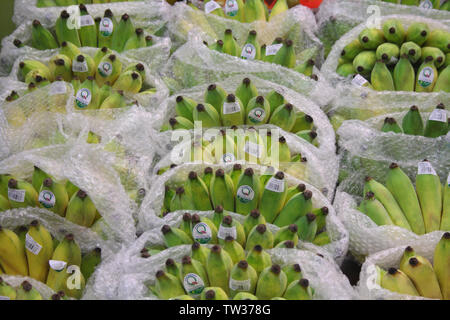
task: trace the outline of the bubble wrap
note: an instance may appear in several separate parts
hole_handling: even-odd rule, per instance
[[[49,287],[43,283],[30,277],[14,276],[3,274],[2,273],[0,277],[1,277],[6,283],[15,288],[19,288],[24,281],[28,281],[32,286],[35,289],[40,293],[44,301],[45,300],[51,300],[51,296],[57,292],[54,291]]]
[[[442,235],[437,232],[432,232],[422,239],[411,239],[411,241],[402,245],[370,255],[363,264],[360,275],[360,280],[358,284],[357,290],[360,294],[362,299],[369,300],[423,300],[428,298],[400,294],[383,288],[376,282],[380,280],[375,267],[377,266],[387,270],[392,267],[398,268],[401,259],[403,255],[404,250],[407,245],[412,246],[417,254],[426,258],[433,264],[433,261],[435,248]]]
[[[318,27],[318,34],[321,41],[323,42],[326,56],[331,49],[334,43],[354,27],[361,23],[373,18],[378,14],[382,16],[394,14],[402,14],[413,15],[421,17],[425,17],[436,20],[440,20],[450,26],[450,16],[447,11],[422,9],[418,7],[394,4],[377,0],[342,0],[338,1],[332,0],[323,0],[319,11],[316,15]]]
[[[246,60],[226,54],[211,50],[203,44],[200,33],[193,31],[188,35],[190,40],[173,53],[163,71],[163,79],[172,91],[178,91],[184,88],[190,88],[202,84],[208,84],[216,81],[220,81],[228,77],[235,75],[242,75],[243,72],[271,81],[296,91],[308,97],[322,107],[332,100],[334,94],[334,90],[328,83],[319,71],[315,68],[314,73],[319,77],[317,82],[306,76],[291,69],[286,68],[282,66],[257,60],[253,61]],[[298,57],[298,62],[308,60],[311,56],[303,60]],[[241,45],[246,40],[238,41]]]
[[[149,299],[153,300],[158,298],[150,292],[147,286],[155,284],[155,274],[158,270],[163,269],[165,261],[169,258],[180,261],[184,255],[191,255],[191,245],[178,246],[167,249],[146,259],[140,258],[140,252],[144,246],[162,244],[162,240],[156,230],[150,230],[141,235],[132,246],[119,252],[107,263],[103,263],[98,270],[95,282],[90,282],[85,292],[84,299],[121,299],[138,300]],[[324,253],[322,258],[315,253],[306,250],[277,248],[266,251],[271,255],[273,263],[283,265],[299,263],[302,270],[302,275],[310,281],[310,286],[316,291],[312,299],[319,300],[357,299],[358,296],[348,281],[332,258]],[[115,285],[111,285],[110,279],[114,279]]]
[[[60,49],[40,50],[36,49],[31,46],[32,32],[32,20],[26,20],[28,21],[19,26],[13,33],[2,40],[2,50],[0,56],[0,75],[7,75],[11,70],[13,64],[18,56],[27,55],[40,57],[42,54],[51,56],[58,53]],[[120,53],[131,59],[145,62],[152,70],[159,70],[166,62],[170,54],[171,42],[169,38],[159,37],[153,36],[153,46],[130,50]],[[139,24],[132,21],[136,28],[143,28],[146,35],[152,33],[152,25],[148,24],[147,20],[139,20]],[[18,48],[12,43],[16,39],[20,40],[26,45],[22,48]],[[42,24],[46,29],[54,30],[56,19],[49,24]],[[121,15],[127,11],[121,10]]]
[[[366,28],[366,23],[362,23],[347,33],[335,43],[331,52],[322,66],[321,71],[330,82],[336,86],[337,93],[333,102],[327,110],[330,111],[330,115],[339,115],[347,119],[359,119],[363,120],[383,113],[399,111],[397,109],[416,104],[423,111],[430,111],[431,106],[435,107],[440,102],[450,101],[450,94],[445,92],[433,93],[422,93],[408,92],[386,91],[379,92],[365,87],[359,87],[351,84],[351,79],[346,79],[336,74],[336,70],[341,52],[346,45],[353,40],[358,38],[359,33]],[[446,25],[439,21],[416,16],[400,15],[390,15],[379,18],[381,25],[385,20],[392,19],[399,19],[406,29],[413,22],[422,22],[427,23],[431,30],[440,29],[450,31],[450,25]]]
[[[107,242],[111,243],[111,246],[117,246],[121,243],[126,244],[135,240],[135,224],[131,214],[135,208],[120,182],[117,172],[113,168],[114,158],[112,154],[102,151],[100,147],[83,143],[69,143],[61,145],[50,146],[18,153],[0,162],[0,173],[9,173],[21,179],[30,178],[33,172],[33,165],[37,166],[58,180],[67,179],[84,190],[90,196],[98,211],[102,216],[107,226],[103,227],[94,225],[101,236],[105,237]],[[57,219],[57,215],[49,212],[49,215]]]
[[[167,181],[171,184],[180,184],[184,182],[187,176],[190,171],[202,172],[206,166],[210,166],[215,170],[222,168],[227,172],[231,171],[233,165],[215,165],[193,164],[192,163],[178,166],[164,173],[163,175],[152,178],[153,182],[151,190],[146,196],[143,201],[139,211],[139,219],[138,230],[144,231],[160,227],[165,223],[164,219],[158,218],[163,204],[165,189],[164,187]],[[312,191],[313,195],[312,200],[314,208],[319,208],[325,206],[329,208],[329,213],[326,220],[326,227],[332,243],[319,247],[328,253],[340,264],[347,251],[348,237],[347,232],[335,214],[334,208],[324,195],[315,187],[305,182],[286,174],[285,176],[288,182],[288,186],[292,186],[304,183],[307,189]],[[268,168],[254,164],[255,165],[243,165],[242,169],[249,167],[262,173]],[[318,248],[318,246],[309,243],[307,248]]]

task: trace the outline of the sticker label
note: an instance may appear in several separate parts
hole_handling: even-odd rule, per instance
[[[418,175],[429,174],[433,175],[437,175],[435,171],[430,162],[424,161],[418,163]]]
[[[237,197],[241,203],[247,203],[253,200],[255,194],[253,189],[249,186],[247,185],[243,185],[239,187],[237,191]]]
[[[12,189],[8,188],[8,196],[9,200],[16,201],[14,202],[19,202],[23,203],[25,198],[26,191],[25,190],[17,189]]]
[[[73,61],[72,66],[72,71],[74,72],[83,73],[88,71],[88,68],[87,61],[85,60],[82,62],[77,61],[76,57]]]
[[[49,91],[49,95],[54,96],[52,95],[64,94],[67,92],[67,88],[65,82],[63,81],[57,81],[52,83]]]
[[[244,59],[254,60],[256,55],[256,49],[254,45],[249,43],[248,43],[244,45],[244,46],[241,53],[241,58]]]
[[[269,56],[274,55],[280,50],[283,45],[281,42],[280,44],[276,44],[270,45],[266,47],[266,56]]]
[[[234,239],[238,238],[237,237],[236,227],[235,226],[231,227],[225,227],[222,225],[220,225],[218,232],[218,238],[222,239],[223,241],[226,237],[230,236]]]
[[[418,84],[424,88],[425,88],[429,87],[432,83],[434,79],[434,70],[430,67],[425,67],[420,73],[418,79]]]
[[[38,255],[40,251],[42,248],[42,246],[38,243],[27,233],[25,239],[25,245],[26,249],[35,255]]]
[[[362,87],[362,86],[368,82],[365,78],[358,74],[353,78],[353,79],[351,83],[356,86]]]
[[[189,273],[184,277],[183,284],[184,288],[187,293],[188,294],[194,297],[198,297],[201,294],[205,287],[204,282],[200,276],[194,273]]]
[[[38,201],[46,208],[50,208],[54,207],[56,201],[56,197],[55,196],[51,191],[47,190],[42,190],[39,195]]]
[[[3,301],[10,300],[10,297],[4,296],[0,296],[0,301]]]
[[[225,11],[226,15],[231,16],[235,16],[238,12],[239,8],[238,4],[236,0],[227,0],[225,4]]]
[[[92,16],[90,15],[83,15],[85,16],[80,16],[80,27],[90,26],[95,25],[95,22]]]
[[[230,278],[229,283],[229,287],[231,290],[238,291],[249,291],[251,287],[251,284],[250,279],[244,280],[237,280]]]
[[[266,114],[264,109],[259,107],[253,109],[249,112],[248,117],[252,123],[258,123],[262,122],[265,118]]]
[[[210,242],[212,237],[212,232],[210,228],[206,223],[200,222],[193,227],[192,234],[194,240],[202,244],[205,244]]]
[[[219,4],[214,1],[211,1],[205,4],[205,13],[210,13],[215,10],[219,8],[221,9],[221,6]]]
[[[111,75],[113,70],[113,67],[111,63],[107,61],[104,61],[99,64],[98,69],[99,72],[102,77],[107,77]]]
[[[68,263],[64,261],[54,260],[49,260],[49,266],[54,270],[58,272],[62,271],[65,268],[67,264]]]
[[[225,102],[223,105],[223,114],[232,114],[240,112],[241,109],[239,104],[238,102],[234,102],[228,103],[230,102]]]
[[[258,144],[248,141],[247,141],[244,147],[244,152],[252,156],[259,158],[262,156],[262,146]]]
[[[445,110],[443,109],[434,109],[430,115],[429,120],[437,121],[442,122],[448,123],[447,122],[447,115]]]
[[[85,108],[90,104],[92,97],[92,95],[89,89],[83,88],[78,91],[76,97],[76,103],[79,108]]]
[[[267,183],[265,187],[265,189],[270,191],[277,192],[279,193],[284,192],[284,179],[282,180],[280,180],[274,177],[271,177],[269,181]]]
[[[230,153],[227,153],[222,156],[222,161],[223,163],[227,163],[234,162],[235,161],[235,157],[234,154]]]
[[[107,37],[112,35],[114,28],[114,27],[113,23],[111,19],[107,17],[103,17],[101,21],[99,27],[99,31],[101,35]]]
[[[433,5],[431,1],[429,0],[423,0],[419,5],[420,8],[425,9],[432,9],[433,7]]]

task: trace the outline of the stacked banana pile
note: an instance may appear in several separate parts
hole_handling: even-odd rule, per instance
[[[77,5],[81,2],[85,4],[103,4],[113,2],[118,2],[137,1],[141,1],[139,0],[81,0],[83,1],[77,0],[37,0],[36,6],[40,8],[44,7],[63,6]]]
[[[424,9],[433,9],[450,11],[450,1],[442,0],[382,0],[382,1],[391,3],[398,4],[413,6],[417,6]]]

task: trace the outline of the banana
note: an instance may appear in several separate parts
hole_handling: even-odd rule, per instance
[[[236,191],[239,181],[239,180],[243,172],[242,169],[242,165],[238,163],[237,163],[233,165],[233,168],[230,174],[230,176],[233,182],[233,184],[236,188]],[[235,147],[234,149],[230,149],[233,150],[235,153]],[[234,144],[234,138],[233,140],[233,146]]]
[[[229,298],[226,292],[220,287],[209,287],[205,288],[200,297],[200,300],[229,300]]]
[[[15,275],[28,276],[29,273],[26,255],[24,246],[17,235],[17,234],[10,230],[0,227],[0,264],[2,268],[5,273],[11,275]],[[27,246],[31,249],[31,243]]]
[[[350,75],[355,75],[356,73],[356,72],[352,62],[343,64],[336,69],[336,73],[344,77],[348,77]]]
[[[192,238],[196,241],[202,244],[208,243],[215,244],[217,243],[217,237],[218,231],[213,222],[209,219],[205,217],[201,217],[197,214],[192,214]]]
[[[46,281],[49,269],[48,261],[52,258],[53,252],[53,242],[52,237],[48,230],[35,219],[31,224],[26,235],[26,253],[30,277],[31,277],[42,282]]]
[[[403,43],[406,37],[406,33],[401,22],[399,20],[393,19],[389,19],[384,22],[382,27],[384,36],[387,41],[391,43],[395,44],[400,47]]]
[[[394,85],[396,91],[415,91],[415,72],[413,67],[407,55],[403,54],[394,69],[393,76]]]
[[[248,124],[264,124],[268,122],[270,115],[270,111],[271,111],[269,102],[262,96],[256,96],[249,100],[249,102],[245,110],[246,117],[245,122]]]
[[[225,1],[224,12],[225,10],[225,16],[231,19],[236,20],[241,22],[245,22],[245,15],[244,2],[241,0],[229,0]]]
[[[99,91],[100,89],[92,76],[88,76],[85,81],[81,82],[79,89],[76,94],[75,101],[75,108],[80,109],[99,109],[99,98],[100,100]]]
[[[222,244],[223,248],[229,255],[233,263],[234,264],[239,262],[240,260],[245,259],[245,252],[243,248],[233,237],[234,236],[226,236]]]
[[[420,295],[424,297],[438,299],[442,299],[442,295],[437,277],[431,264],[427,259],[421,256],[416,255],[408,259],[408,263],[399,268],[411,279]]]
[[[165,261],[166,272],[176,277],[182,282],[184,277],[182,277],[181,270],[181,265],[173,260],[173,259],[170,258]]]
[[[208,189],[202,179],[198,176],[196,172],[192,171],[188,174],[188,179],[186,182],[184,187],[188,194],[192,195],[192,201],[196,210],[205,211],[212,210],[211,201],[210,201]]]
[[[249,103],[251,99],[257,96],[258,96],[258,91],[254,84],[253,84],[249,78],[244,78],[242,82],[237,88],[235,92],[235,96],[240,99],[244,108],[248,108]]]
[[[221,40],[217,40],[213,45],[209,46],[210,49],[216,51],[220,53],[223,53],[223,41]]]
[[[439,69],[444,65],[446,57],[444,53],[438,48],[432,47],[423,47],[422,50],[421,54],[422,52],[421,58],[423,62],[427,58],[425,57],[431,56],[433,57],[436,68]]]
[[[223,219],[218,229],[218,240],[219,244],[223,245],[226,241],[225,241],[227,237],[232,237],[240,246],[244,246],[246,241],[246,237],[244,229],[241,223],[231,217],[232,216],[226,215]]]
[[[284,205],[279,215],[272,223],[278,226],[281,227],[287,226],[293,223],[297,220],[305,215],[312,210],[312,192],[308,190],[296,194],[289,199]]]
[[[231,270],[233,266],[231,258],[226,251],[222,250],[222,248],[218,245],[214,245],[211,249],[208,256],[206,264],[206,270],[210,284],[210,285],[215,287],[219,287],[223,289],[225,293],[229,294],[229,288],[228,281],[230,274]]]
[[[305,76],[310,77],[313,73],[313,68],[315,65],[315,61],[311,59],[309,59],[301,64],[297,65],[294,70],[305,75]],[[351,64],[346,64],[349,65]],[[353,67],[352,68],[353,70]]]
[[[193,113],[193,117],[194,121],[201,121],[204,128],[216,127],[221,126],[220,115],[213,106],[207,103],[203,104],[198,104],[194,109]]]
[[[191,257],[196,260],[200,262],[205,266],[207,261],[208,255],[210,251],[210,249],[202,245],[198,242],[194,242],[192,245],[192,250]]]
[[[170,203],[170,208],[169,208],[171,212],[179,210],[192,210],[194,209],[194,205],[192,201],[192,197],[191,195],[186,193],[186,190],[182,187],[178,187]]]
[[[283,45],[280,49],[274,56],[272,62],[272,63],[281,65],[288,68],[293,69],[295,66],[296,62],[296,58],[294,50],[293,41],[289,39],[288,39],[284,41]]]
[[[450,66],[445,67],[442,71],[441,71],[435,85],[433,89],[433,92],[438,92],[442,91],[446,92],[450,92]]]
[[[194,129],[194,125],[190,120],[183,117],[177,117],[173,118],[170,118],[169,120],[169,124],[172,130],[183,129],[183,130],[187,130]]]
[[[5,300],[16,300],[17,294],[15,289],[8,284],[0,277],[0,299]]]
[[[87,227],[91,227],[94,222],[96,215],[96,209],[94,204],[88,195],[83,190],[79,190],[76,194],[73,195],[68,203],[65,217],[67,220],[79,225]]]
[[[312,130],[314,125],[314,121],[312,117],[310,115],[299,113],[297,113],[296,118],[295,124],[293,128],[290,130],[293,132],[298,132],[304,130]]]
[[[404,251],[399,264],[399,268],[402,270],[406,267],[409,262],[409,259],[412,257],[416,256],[416,254],[414,250],[411,246],[407,246],[404,250]]]
[[[369,191],[365,195],[364,199],[361,204],[360,208],[369,218],[379,226],[386,225],[392,225],[394,224],[387,211],[379,200],[376,199],[373,192]]]
[[[234,296],[233,300],[257,300],[259,299],[255,296],[247,292],[239,292]]]
[[[290,132],[293,127],[295,124],[296,119],[295,114],[295,110],[293,109],[293,105],[289,103],[287,103],[277,107],[270,117],[269,123],[275,125],[288,132]]]
[[[148,34],[145,38],[147,48],[148,47],[149,47],[153,45],[153,37],[149,35]]]
[[[208,87],[204,97],[205,103],[212,105],[218,113],[219,115],[220,113],[224,102],[227,96],[227,94],[225,90],[221,87],[215,84],[212,84],[208,86]]]
[[[284,178],[284,173],[280,171],[275,174],[266,184],[264,189],[261,195],[261,200],[259,206],[261,213],[269,223],[273,222],[280,212],[285,202],[287,191],[287,186],[286,181]]]
[[[376,52],[374,51],[363,51],[357,55],[353,61],[353,66],[356,72],[361,75],[366,76],[370,75],[371,72],[375,65],[376,61]]]
[[[274,90],[271,90],[266,96],[266,100],[269,102],[270,106],[270,114],[273,114],[275,110],[286,102],[283,96],[279,93]]]
[[[269,249],[273,248],[274,238],[274,237],[271,231],[266,228],[268,227],[264,224],[259,224],[252,229],[248,235],[247,238],[245,249],[248,251],[255,247],[256,245],[260,245],[261,247],[265,249]]]
[[[185,294],[183,287],[179,279],[172,275],[161,270],[156,272],[155,278],[156,276],[155,290],[159,298],[167,300],[168,299],[183,295]]]
[[[416,86],[415,88],[416,92],[432,92],[437,80],[438,76],[438,72],[435,66],[433,56],[427,56],[424,61],[419,68],[417,74]]]
[[[390,169],[387,175],[386,184],[387,189],[389,190],[396,200],[406,217],[412,229],[416,234],[420,235],[426,232],[423,218],[418,199],[415,191],[410,179],[401,169],[396,163],[392,163],[389,168]]]
[[[247,0],[249,1],[245,1],[244,9],[245,13],[245,22],[251,22],[259,20],[262,21],[267,21],[263,2],[259,0]]]
[[[257,209],[259,201],[261,188],[260,185],[259,178],[254,172],[252,168],[247,168],[242,174],[239,179],[238,183],[236,185],[236,212],[244,215],[248,215],[253,210]]]
[[[402,57],[407,54],[409,61],[413,64],[417,63],[421,58],[422,54],[422,50],[420,46],[413,42],[404,42],[400,49],[400,56]]]
[[[38,191],[41,187],[43,182],[45,179],[50,177],[47,173],[38,167],[34,165],[34,169],[32,177],[32,184],[34,189]]]
[[[217,169],[211,181],[210,192],[212,202],[214,208],[220,205],[226,210],[234,212],[235,210],[234,188],[232,180],[230,176],[225,173],[223,169]]]
[[[44,78],[51,79],[51,73],[49,69],[46,65],[39,61],[35,60],[24,60],[19,63],[19,67],[22,78],[25,79],[28,73],[32,71],[38,71]]]
[[[249,235],[250,231],[256,226],[260,224],[261,224],[265,225],[266,223],[264,216],[261,215],[258,209],[253,209],[250,213],[245,219],[243,223],[245,234]]]
[[[245,120],[245,110],[243,105],[239,98],[233,94],[229,94],[226,98],[221,108],[220,117],[221,115],[222,122],[224,126],[240,125],[244,124]]]
[[[389,43],[385,43],[381,45],[376,49],[376,59],[381,60],[389,66],[394,65],[398,62],[399,55],[400,53],[400,48],[395,44]]]
[[[144,32],[142,28],[137,28],[133,34],[127,41],[124,46],[124,47],[123,51],[127,51],[129,50],[142,48],[147,46],[146,43]]]
[[[438,137],[447,134],[446,127],[448,127],[446,119],[447,119],[447,114],[444,106],[441,102],[435,109],[430,115],[430,116],[426,123],[424,132],[424,136],[432,138]]]
[[[64,184],[59,183],[54,181],[50,178],[46,178],[43,182],[39,190],[39,199],[40,206],[46,208],[55,213],[64,217],[67,206],[68,206],[69,198]]]
[[[139,93],[141,89],[143,84],[142,78],[140,74],[136,72],[132,71],[128,71],[121,74],[120,75],[115,82],[112,89],[121,90],[128,93],[134,94]]]
[[[366,50],[376,50],[378,46],[379,46],[385,42],[383,31],[373,28],[367,28],[362,31],[361,32],[358,37],[362,47]]]
[[[446,230],[450,230],[450,177],[448,177],[446,182],[444,183],[443,190],[443,207],[442,214],[441,225],[440,229],[445,231]]]
[[[176,228],[172,228],[168,225],[164,225],[161,230],[162,233],[164,238],[164,242],[167,247],[171,247],[181,245],[188,244],[192,244],[193,240],[185,232],[181,230]]]
[[[266,268],[272,265],[271,257],[268,253],[264,251],[261,245],[257,245],[250,249],[252,250],[247,250],[248,252],[246,259],[249,265],[253,267],[259,276],[262,271]]]
[[[283,39],[280,37],[276,37],[273,42],[270,46],[266,46],[265,53],[266,54],[261,56],[263,61],[269,62],[273,62],[273,59],[274,57],[283,46]]]
[[[32,24],[32,46],[38,50],[42,50],[55,49],[59,47],[58,43],[51,32],[45,28],[41,25],[40,21],[36,20],[34,20]]]
[[[75,45],[72,43],[67,41],[63,41],[61,44],[61,48],[59,52],[59,54],[67,56],[71,61],[71,62],[76,59],[77,56],[81,54],[81,52],[79,48]]]
[[[104,47],[99,48],[96,52],[93,59],[96,66],[98,66],[103,58],[108,55],[112,54],[113,53],[109,48],[104,46]]]
[[[341,58],[345,60],[350,62],[360,53],[364,50],[359,40],[360,39],[355,39],[344,47],[344,48],[341,52]]]
[[[115,91],[113,91],[111,86],[109,82],[105,82],[105,84],[100,88],[99,95],[99,107],[100,109],[103,103],[107,98],[115,93]],[[121,106],[122,104],[122,100],[119,99],[119,106]],[[97,143],[101,142],[98,136],[96,138],[98,142],[95,143]],[[125,105],[125,101],[123,100],[123,106]],[[123,98],[123,94],[122,92],[122,96]]]
[[[96,267],[101,263],[101,248],[97,247],[96,248],[90,251],[82,257],[81,267],[80,265],[81,272],[86,280],[87,281],[94,272]]]
[[[43,300],[43,298],[39,292],[27,281],[23,281],[17,290],[16,295],[16,300]]]
[[[183,231],[192,238],[192,218],[191,214],[186,212],[186,213],[183,214],[181,226],[180,224],[179,229]]]
[[[312,213],[307,213],[307,214],[301,217],[294,222],[298,229],[297,232],[299,239],[308,242],[312,242],[314,239],[316,235],[318,229],[316,216]]]
[[[62,77],[64,81],[69,82],[72,80],[72,62],[69,57],[59,54],[52,57],[49,62],[49,69],[53,77],[49,80],[53,80],[60,76]]]
[[[379,61],[376,62],[371,74],[371,83],[374,89],[378,91],[395,91],[394,81],[393,81],[391,73],[387,67],[385,62],[379,60]]]
[[[38,194],[31,184],[25,181],[17,180],[12,178],[8,180],[8,197],[10,204],[11,208],[17,208],[26,207],[30,206],[37,207],[39,203],[38,200]]]
[[[295,186],[289,187],[287,192],[285,204],[283,205],[283,209],[284,207],[293,196],[299,193],[305,192],[306,186],[302,183]]]
[[[72,61],[72,69],[73,75],[78,77],[80,80],[80,82],[84,82],[89,76],[94,77],[96,72],[95,63],[93,59],[93,58],[88,55],[81,53]]]
[[[225,15],[222,8],[220,4],[213,0],[206,0],[205,3],[204,10],[205,8],[205,13],[211,13],[218,16],[223,17],[225,17]]]
[[[278,244],[287,240],[289,240],[293,242],[294,246],[296,246],[298,242],[298,235],[297,233],[298,229],[297,225],[293,224],[291,224],[291,225],[280,228],[277,232],[274,237],[274,246],[278,245]]]
[[[413,22],[409,27],[407,31],[406,37],[406,41],[409,42],[411,41],[415,43],[419,46],[421,46],[425,43],[429,36],[430,32],[429,28],[427,24],[418,22]]]
[[[256,30],[251,30],[248,35],[248,37],[244,45],[240,54],[241,59],[256,60],[260,60],[261,54],[261,49],[259,44],[256,38],[257,34]]]
[[[285,292],[287,285],[287,278],[284,272],[282,271],[280,266],[274,263],[273,265],[264,269],[261,273],[258,280],[257,285],[256,291],[255,295],[262,300],[267,300],[276,297],[282,296]]]
[[[433,259],[434,269],[435,273],[439,282],[442,295],[445,300],[450,300],[450,233],[446,231],[436,246],[434,253],[434,261]]]
[[[190,120],[191,121],[193,121],[193,111],[197,104],[195,101],[187,97],[180,96],[176,96],[176,104],[175,108],[176,114]]]
[[[287,279],[287,283],[288,285],[295,281],[297,281],[303,278],[300,265],[298,264],[295,264],[291,265],[287,265],[281,269],[283,270],[283,271],[286,275]]]
[[[385,117],[384,123],[381,129],[382,132],[387,132],[402,133],[402,130],[394,118],[387,117],[386,119]]]
[[[258,276],[256,271],[247,261],[243,259],[234,265],[230,273],[229,287],[230,291],[230,297],[235,298],[238,293],[244,292],[253,294],[255,293]]]
[[[78,32],[79,34],[81,45],[85,47],[92,47],[97,48],[98,43],[97,40],[97,29],[93,17],[89,14],[85,5],[81,4],[79,5],[80,15],[80,28]]]
[[[111,10],[107,9],[104,13],[104,17],[101,20],[99,25],[98,36],[98,47],[100,48],[104,47],[111,48],[112,35],[113,35],[116,30],[115,30],[117,27],[117,23]]]
[[[9,210],[11,208],[9,203],[8,199],[4,197],[4,196],[0,194],[0,212],[3,211]]]
[[[431,32],[428,37],[424,44],[425,47],[434,47],[439,49],[444,53],[449,53],[450,51],[450,34],[448,31],[437,29],[436,29],[432,31]]]
[[[241,49],[234,38],[232,34],[232,30],[230,29],[226,29],[225,31],[223,43],[223,52],[230,55],[238,57],[240,57],[241,51]]]
[[[283,297],[288,300],[311,300],[313,294],[311,289],[309,285],[309,281],[308,280],[303,278],[297,281],[295,281],[288,285],[284,294]]]
[[[183,256],[181,264],[181,276],[184,289],[188,295],[194,298],[198,298],[203,291],[205,287],[209,287],[209,282],[207,274],[205,269],[203,265],[198,261],[188,256]]]
[[[398,269],[394,268],[389,268],[388,272],[382,275],[380,285],[384,288],[388,290],[402,294],[405,294],[415,296],[420,296],[416,288],[413,283],[407,275],[402,271]]]
[[[126,41],[132,36],[135,31],[133,24],[128,14],[125,13],[121,18],[120,22],[117,25],[112,35],[111,42],[111,49],[118,52],[122,52],[124,48]]]
[[[66,187],[65,185],[68,195],[69,199],[71,198],[73,194],[77,192],[79,189],[78,187],[73,184],[73,183],[68,180],[66,183]]]
[[[418,173],[416,176],[416,191],[419,201],[425,225],[425,229],[427,233],[440,229],[442,205],[442,193],[440,180],[430,163],[426,159],[418,164]]]
[[[70,14],[65,10],[63,10],[57,20],[55,24],[55,29],[56,37],[60,45],[64,42],[70,42],[76,46],[81,48],[81,43],[79,37],[77,29],[73,26],[73,28],[69,28],[69,22]]]

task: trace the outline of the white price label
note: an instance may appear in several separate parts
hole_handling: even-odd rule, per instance
[[[250,43],[246,43],[242,49],[241,54],[241,58],[243,59],[254,60],[256,55],[256,49],[254,45]]]
[[[114,27],[113,23],[111,19],[107,17],[103,17],[101,21],[99,27],[99,31],[101,35],[107,37],[113,34]]]
[[[0,296],[0,301],[3,301],[10,300],[10,297],[4,296]]]
[[[429,120],[437,121],[442,122],[448,123],[447,122],[447,117],[446,110],[442,109],[434,109],[430,115]]]
[[[210,13],[215,10],[219,8],[221,9],[221,7],[218,3],[214,1],[211,1],[205,4],[205,13]]]
[[[26,249],[35,255],[38,255],[40,251],[42,248],[42,246],[38,243],[27,233],[25,239],[25,245]]]
[[[353,78],[352,83],[353,85],[361,87],[368,82],[365,78],[358,74]]]
[[[68,263],[64,261],[54,260],[49,260],[49,266],[54,270],[58,272],[62,271],[65,268],[67,264]]]
[[[229,283],[229,287],[231,290],[238,291],[249,291],[251,287],[251,284],[250,279],[244,280],[237,280],[233,279],[230,277]]]
[[[77,61],[76,57],[73,61],[72,66],[72,71],[74,72],[83,73],[88,72],[88,68],[87,61],[85,60],[82,62]]]
[[[419,85],[425,88],[429,87],[433,82],[435,76],[434,71],[431,67],[425,67],[420,73],[418,77],[418,81]]]
[[[63,81],[57,81],[52,83],[50,88],[49,93],[50,96],[62,94],[66,94],[67,90],[66,83]]]
[[[26,191],[21,189],[12,189],[8,188],[8,196],[9,200],[16,201],[14,202],[19,202],[23,203],[25,198]]]
[[[248,141],[247,141],[244,147],[244,152],[248,154],[257,158],[260,158],[262,155],[262,146],[258,144]]]
[[[226,237],[230,236],[234,239],[238,238],[237,237],[236,227],[235,226],[229,227],[225,227],[222,225],[220,225],[218,232],[217,237],[223,240],[225,240]]]
[[[281,180],[280,180],[274,177],[271,177],[269,181],[267,183],[265,189],[271,191],[280,193],[284,192],[285,179]]]
[[[282,43],[280,44],[276,44],[270,45],[266,47],[266,56],[269,56],[274,55],[280,50],[283,45]]]
[[[223,114],[232,114],[240,112],[241,110],[240,106],[238,102],[225,102],[223,105]]]
[[[435,171],[430,162],[424,161],[418,163],[418,175],[429,174],[433,175],[437,175]]]
[[[83,15],[85,16],[80,16],[80,27],[90,26],[95,25],[95,22],[92,16],[90,15]]]
[[[79,108],[86,108],[90,103],[92,99],[92,95],[89,89],[83,88],[78,91],[76,97],[76,103]]]

